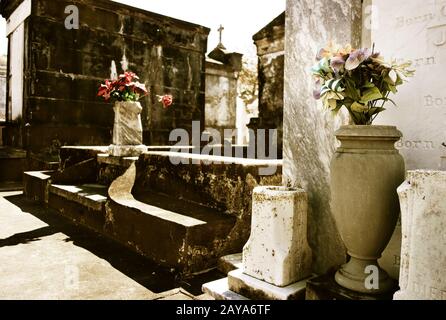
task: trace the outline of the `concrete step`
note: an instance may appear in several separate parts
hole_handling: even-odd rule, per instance
[[[236,253],[238,254],[233,254],[221,257],[218,262],[218,263],[217,267],[219,271],[226,275],[233,270],[242,269],[242,253]]]
[[[220,300],[237,301],[249,300],[249,299],[241,295],[234,292],[229,289],[228,278],[224,278],[211,282],[207,283],[203,285],[202,290],[205,294],[211,297],[216,300]]]
[[[48,190],[50,182],[51,177],[54,171],[28,171],[23,173],[23,184],[24,194],[26,198],[32,200],[45,204],[48,202]]]
[[[59,211],[63,215],[76,223],[81,224],[95,231],[103,233],[106,223],[106,215],[105,206],[107,199],[107,186],[96,184],[66,185],[58,184],[50,184],[48,190],[48,206]]]
[[[62,185],[52,184],[49,188],[50,193],[66,199],[70,201],[73,201],[93,210],[102,211],[104,208],[105,203],[107,199],[107,186],[95,184],[85,184],[77,186],[75,185]]]

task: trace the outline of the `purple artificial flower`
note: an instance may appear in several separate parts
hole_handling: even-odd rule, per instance
[[[352,52],[346,62],[345,65],[346,70],[353,70],[357,68],[361,63],[370,58],[372,54],[371,53],[370,49],[366,48],[362,49],[359,49]]]
[[[313,91],[313,97],[317,100],[319,100],[321,97],[321,87],[322,89],[321,81],[319,80],[314,84],[316,84],[316,88]]]
[[[331,61],[330,65],[337,74],[344,66],[346,61],[345,60],[342,56],[339,55],[332,58]]]

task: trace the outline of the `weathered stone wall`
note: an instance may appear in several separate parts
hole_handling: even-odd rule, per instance
[[[122,73],[121,65],[128,65],[128,69],[136,73],[151,91],[150,95],[142,100],[143,112],[144,144],[162,144],[167,143],[170,130],[177,127],[190,129],[192,120],[204,120],[204,62],[209,29],[203,27],[105,0],[32,0],[32,14],[26,21],[26,38],[24,122],[30,122],[30,148],[35,152],[48,149],[49,145],[106,145],[111,143],[111,131],[113,123],[113,113],[111,104],[103,103],[96,95],[99,84],[111,75],[112,64],[116,64],[117,74]],[[67,5],[76,5],[79,10],[80,29],[66,30],[64,22],[68,15],[64,12]],[[163,109],[156,96],[166,93],[173,94],[175,101],[170,109]],[[3,16],[11,13],[3,10]]]
[[[237,74],[231,65],[226,65],[218,61],[212,60],[207,60],[206,64],[205,119],[205,128],[208,129],[212,128],[218,130],[222,135],[224,129],[235,129],[236,127],[237,90]]]
[[[5,56],[1,56],[0,59],[0,122],[5,121],[6,111],[6,101],[7,97],[6,93],[7,75],[7,59]],[[0,137],[0,144],[1,142],[1,135]]]
[[[284,65],[285,43],[285,12],[276,18],[269,24],[253,36],[254,41],[257,48],[258,62],[259,100],[259,115],[258,126],[261,128],[278,130],[278,148],[279,154],[281,157],[282,149],[283,123],[283,103],[284,81]]]
[[[324,110],[321,104],[313,99],[314,82],[310,70],[315,61],[316,52],[331,40],[341,44],[351,43],[353,47],[359,47],[361,40],[361,0],[318,1],[310,0],[287,0],[284,109],[284,184],[302,187],[309,195],[309,240],[313,253],[313,270],[317,273],[324,273],[329,269],[345,262],[346,253],[332,216],[330,202],[331,193],[330,186],[330,161],[336,146],[335,131],[342,123],[341,118],[335,118],[328,112]]]
[[[261,185],[280,185],[282,177],[282,168],[280,160],[270,162],[266,161],[236,158],[231,159],[227,158],[228,163],[214,163],[218,159],[211,156],[198,156],[160,152],[150,152],[140,156],[136,164],[137,174],[134,192],[141,193],[148,191],[157,192],[213,208],[223,214],[236,217],[236,223],[231,235],[234,241],[230,244],[234,247],[227,252],[239,252],[250,236],[252,193],[255,187]],[[270,176],[259,176],[259,168],[266,163],[275,163],[277,167],[276,173]],[[181,164],[177,165],[172,164],[170,157],[177,159],[181,157],[198,159],[198,163]],[[207,162],[212,160],[212,164]]]

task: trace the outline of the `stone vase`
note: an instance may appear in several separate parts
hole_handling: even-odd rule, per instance
[[[342,239],[348,251],[350,258],[349,262],[341,267],[335,275],[336,282],[343,287],[359,292],[377,294],[386,292],[394,288],[394,282],[382,268],[380,268],[377,261],[386,247],[394,231],[400,211],[397,189],[405,179],[405,166],[403,158],[395,147],[395,143],[402,138],[402,133],[392,126],[353,126],[342,126],[335,134],[341,145],[337,150],[331,162],[332,211]]]
[[[139,102],[125,101],[117,101],[114,105],[114,116],[113,139],[113,143],[109,148],[109,154],[113,156],[138,156],[148,149],[142,144],[143,138],[143,132],[141,118],[142,107]]]

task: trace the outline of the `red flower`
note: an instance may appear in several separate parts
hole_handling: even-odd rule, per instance
[[[134,79],[139,80],[139,78],[135,73],[131,72],[125,72],[124,74],[119,76],[121,82],[121,79],[124,84],[128,84],[134,81],[132,80]]]
[[[144,84],[137,82],[132,82],[132,83],[128,85],[131,89],[134,92],[140,95],[140,96],[144,96],[148,94],[148,90],[146,88],[145,84]]]
[[[97,96],[101,96],[104,97],[105,101],[108,101],[110,98],[111,92],[114,86],[112,82],[109,81],[111,80],[105,80],[105,84],[101,84],[100,88],[99,88]]]
[[[163,103],[164,108],[167,108],[171,106],[173,102],[173,98],[172,95],[166,95],[162,96],[159,96],[159,101]]]
[[[104,98],[107,103],[111,97],[119,101],[137,101],[148,94],[145,84],[138,82],[139,77],[135,73],[131,72],[126,72],[122,75],[120,75],[118,79],[113,81],[111,80],[105,80],[105,84],[103,84],[99,87],[97,95]]]

